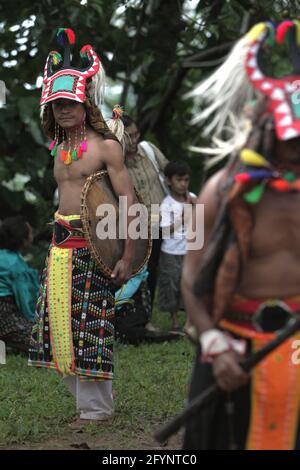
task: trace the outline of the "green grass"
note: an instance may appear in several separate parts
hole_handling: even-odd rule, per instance
[[[110,432],[115,433],[119,441],[133,439],[142,433],[152,433],[155,428],[182,409],[186,395],[194,354],[193,346],[185,338],[178,341],[157,344],[145,344],[138,346],[115,344],[115,372],[114,389],[116,393],[116,418],[110,428]],[[67,425],[75,415],[75,401],[56,372],[28,367],[26,358],[18,355],[8,355],[6,365],[0,365],[0,446],[38,442],[65,435]],[[154,322],[166,328],[169,324],[169,319],[164,315],[155,314]],[[99,432],[91,427],[91,434]],[[180,322],[184,323],[183,313]]]

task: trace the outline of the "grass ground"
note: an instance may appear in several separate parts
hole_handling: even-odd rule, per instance
[[[89,448],[94,449],[154,449],[159,447],[153,438],[153,432],[162,424],[167,421],[183,408],[193,360],[193,346],[184,338],[177,341],[167,342],[159,344],[145,344],[138,346],[115,344],[115,378],[114,382],[116,414],[113,423],[108,426],[86,426],[83,432],[79,433],[69,430],[68,425],[75,416],[75,403],[59,376],[54,371],[38,370],[28,367],[26,358],[18,355],[8,355],[6,365],[0,365],[0,448],[51,449]],[[153,321],[163,327],[168,327],[167,317],[156,314]],[[180,449],[180,437],[177,436],[170,441],[167,448]],[[180,322],[184,323],[183,313]]]

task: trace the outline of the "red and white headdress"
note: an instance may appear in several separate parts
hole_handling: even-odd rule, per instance
[[[40,104],[44,105],[52,101],[60,98],[64,98],[83,103],[85,99],[87,82],[88,78],[92,80],[92,84],[89,90],[89,95],[97,106],[100,106],[103,98],[105,74],[99,58],[90,44],[83,46],[80,51],[81,63],[81,67],[75,67],[71,65],[71,47],[75,42],[75,33],[70,29],[60,28],[57,32],[57,41],[64,48],[63,57],[56,51],[51,51],[48,56],[45,64],[43,81],[44,83]]]
[[[268,109],[274,116],[276,133],[279,140],[286,140],[300,136],[300,101],[297,96],[297,87],[300,83],[300,51],[299,47],[300,39],[300,25],[298,21],[288,21],[281,22],[277,27],[268,22],[259,24],[251,30],[249,34],[251,41],[245,64],[247,73],[250,81],[255,88],[268,97],[269,104]],[[294,71],[289,75],[283,76],[279,78],[269,76],[264,70],[264,62],[262,57],[264,45],[273,46],[276,42],[279,44],[287,43],[290,61]]]
[[[258,23],[244,36],[238,41],[222,65],[211,75],[186,96],[195,98],[196,104],[203,103],[204,107],[194,116],[193,123],[205,123],[204,135],[210,136],[214,147],[201,148],[192,146],[191,149],[203,154],[213,156],[207,161],[207,166],[211,166],[218,161],[243,147],[247,140],[251,127],[250,122],[245,113],[245,105],[263,95],[268,97],[268,109],[274,116],[276,134],[278,139],[285,140],[300,136],[300,22],[295,20],[288,20],[276,25],[271,22]],[[288,52],[284,54],[284,59],[288,58],[293,68],[293,72],[288,75],[277,77],[266,71],[268,63],[266,52],[273,55],[275,46],[284,44],[288,45]]]

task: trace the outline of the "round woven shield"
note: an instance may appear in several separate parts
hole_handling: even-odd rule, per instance
[[[122,237],[122,225],[119,220],[125,220],[121,216],[119,205],[119,201],[113,190],[107,171],[103,170],[87,178],[81,196],[81,217],[84,233],[91,255],[104,275],[110,277],[117,261],[121,259],[123,253],[125,240]],[[132,277],[140,272],[150,257],[152,245],[151,234],[150,217],[146,216],[143,220],[142,236],[135,235],[132,237],[134,246],[134,253],[132,267]],[[135,189],[138,203],[143,204],[143,200]]]

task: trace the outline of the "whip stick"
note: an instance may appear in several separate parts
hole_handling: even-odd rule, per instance
[[[168,423],[159,429],[154,435],[155,439],[160,443],[165,443],[173,434],[177,433],[184,424],[189,420],[194,418],[200,410],[202,408],[207,405],[210,401],[223,392],[215,383],[209,387],[190,402],[188,406]],[[300,315],[295,315],[296,318],[289,322],[286,328],[282,329],[276,337],[262,348],[241,361],[240,364],[245,372],[249,372],[253,368],[275,349],[300,329]]]

